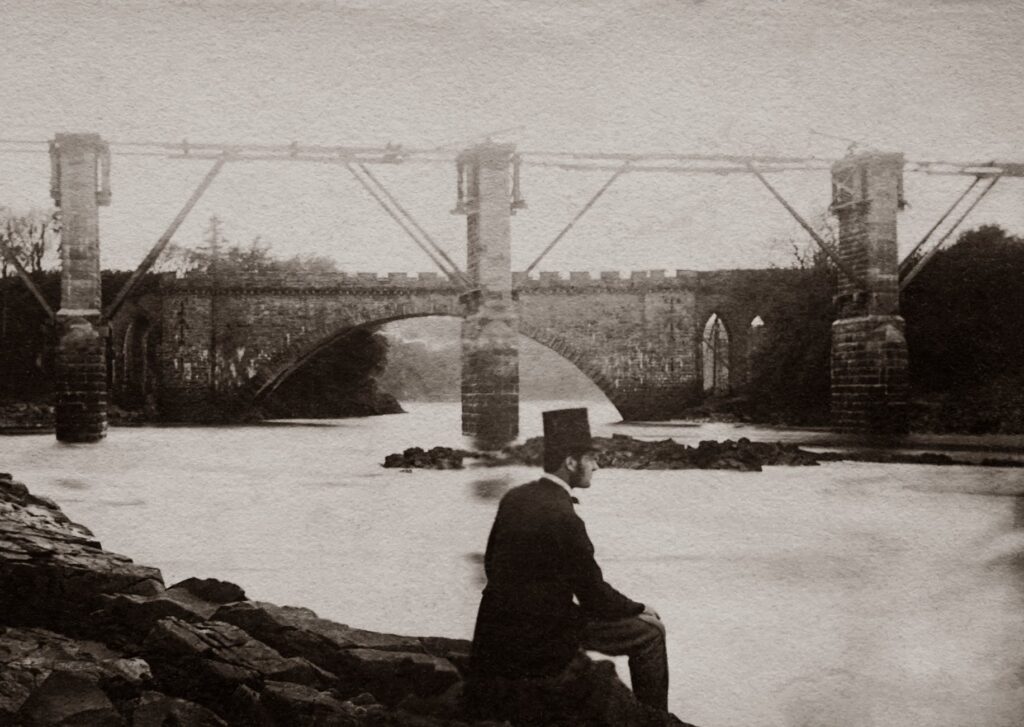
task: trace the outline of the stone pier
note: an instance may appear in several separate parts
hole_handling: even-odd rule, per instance
[[[52,146],[52,169],[51,194],[61,213],[61,304],[57,315],[56,404],[56,437],[63,442],[93,442],[104,438],[107,428],[107,378],[105,354],[105,328],[100,326],[101,306],[98,206],[109,203],[108,178],[109,158],[105,144],[97,134],[58,134]]]
[[[510,174],[513,145],[486,143],[466,150],[459,159],[465,171],[468,251],[467,270],[473,290],[463,297],[465,315],[462,328],[462,434],[473,437],[485,445],[503,444],[518,436],[519,377],[518,372],[518,323],[511,282]]]
[[[863,288],[844,276],[840,280],[837,298],[837,316],[832,328],[831,396],[833,425],[839,430],[888,435],[905,433],[907,429],[907,376],[908,360],[904,320],[899,314],[897,214],[903,204],[902,185],[903,155],[871,152],[853,155],[838,162],[832,168],[833,196],[832,209],[839,219],[839,256],[867,285]]]

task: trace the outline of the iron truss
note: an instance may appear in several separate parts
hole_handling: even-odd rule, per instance
[[[251,144],[192,142],[186,139],[178,142],[109,141],[112,151],[121,156],[142,156],[178,159],[245,161],[287,161],[333,163],[395,164],[406,162],[437,163],[454,163],[460,151],[442,148],[417,148],[391,143],[380,145],[309,145],[293,142],[286,144]],[[516,152],[530,166],[582,171],[616,171],[628,163],[625,173],[646,172],[697,174],[749,174],[751,163],[763,173],[828,170],[840,158],[785,156],[682,153],[579,152],[525,149]],[[907,160],[903,171],[937,175],[958,175],[978,177],[1024,177],[1024,162],[984,161]],[[0,153],[44,153],[48,151],[50,140],[0,139]]]
[[[366,165],[415,163],[454,164],[459,173],[457,213],[468,211],[464,196],[461,152],[448,145],[431,149],[408,148],[400,144],[370,145],[335,145],[194,143],[186,139],[179,142],[113,141],[106,143],[116,155],[214,162],[208,173],[104,313],[108,321],[160,255],[181,223],[227,162],[268,161],[327,163],[342,165],[450,279],[465,289],[471,286],[470,280]],[[830,172],[837,158],[756,155],[552,151],[548,150],[517,150],[513,158],[513,188],[512,211],[526,207],[519,190],[519,165],[574,171],[611,172],[606,181],[527,268],[528,273],[552,250],[620,176],[630,173],[753,175],[806,231],[845,276],[864,289],[867,282],[846,265],[834,249],[785,199],[764,175],[771,173],[816,171]],[[1024,177],[1024,162],[964,162],[929,160],[906,160],[904,172],[974,177],[970,186],[900,264],[900,289],[905,288],[1001,177]],[[55,142],[48,140],[0,139],[0,153],[50,153],[52,158]],[[967,208],[930,250],[919,255],[937,228],[967,199]],[[38,297],[49,315],[53,314],[11,252],[2,244],[0,250]],[[833,209],[844,188],[842,179],[833,179]],[[971,201],[968,196],[983,179],[987,182]]]

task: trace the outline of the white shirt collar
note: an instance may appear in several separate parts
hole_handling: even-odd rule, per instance
[[[573,496],[570,485],[562,479],[556,475],[551,473],[545,472],[542,478],[561,486],[572,498]]]

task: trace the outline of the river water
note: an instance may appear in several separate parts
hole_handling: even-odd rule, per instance
[[[667,625],[672,673],[670,708],[702,727],[947,727],[1019,727],[1024,718],[1024,469],[835,463],[813,468],[767,468],[761,473],[705,471],[600,471],[579,505],[610,583],[658,609]],[[193,574],[239,582],[251,598],[311,607],[323,616],[357,626],[420,635],[470,636],[482,582],[480,559],[497,501],[506,488],[534,477],[537,471],[520,467],[403,473],[378,466],[386,454],[408,446],[461,445],[458,404],[407,404],[408,415],[243,427],[113,429],[101,445],[59,446],[50,435],[0,438],[0,467],[59,502],[70,517],[91,527],[106,547],[162,569],[168,584]],[[621,433],[686,441],[744,435],[772,441],[777,432],[740,430],[722,424],[699,427],[612,425],[618,416],[607,404],[590,408],[595,434]],[[541,410],[558,404],[523,402],[524,435],[538,434]]]

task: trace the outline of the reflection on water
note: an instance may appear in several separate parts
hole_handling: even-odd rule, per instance
[[[466,560],[474,565],[472,573],[473,582],[481,591],[487,582],[484,566],[485,553],[480,551],[468,553],[465,556]]]
[[[499,500],[510,487],[510,481],[506,478],[483,478],[472,481],[472,491],[475,497],[482,500],[487,501]]]
[[[1019,469],[837,463],[814,468],[767,468],[763,473],[600,471],[579,505],[607,579],[624,593],[654,606],[667,622],[672,678],[671,707],[688,720],[706,727],[947,727],[1020,727],[1024,713],[1021,656],[1024,633],[1024,483]],[[480,561],[498,498],[507,488],[536,477],[538,471],[522,467],[402,473],[380,468],[385,454],[412,446],[461,446],[458,404],[409,405],[410,414],[340,422],[335,426],[113,429],[107,441],[92,447],[60,447],[48,436],[1,439],[2,468],[63,505],[71,518],[90,527],[107,548],[161,568],[169,584],[191,575],[233,579],[253,598],[310,607],[328,618],[373,629],[469,637],[483,584]],[[593,431],[663,437],[674,433],[670,426],[635,428],[614,425],[614,411],[592,410]],[[523,402],[524,436],[539,434],[541,404]],[[680,430],[687,441],[737,435],[716,427]]]

